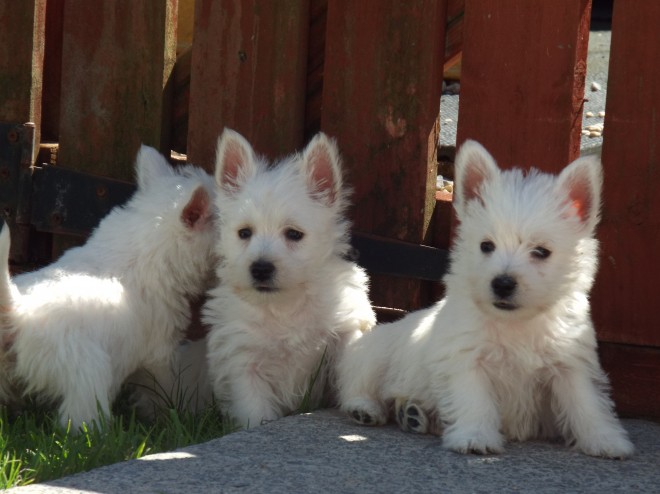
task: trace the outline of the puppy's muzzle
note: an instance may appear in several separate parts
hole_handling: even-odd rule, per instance
[[[491,289],[497,300],[493,304],[496,308],[504,310],[514,310],[517,306],[510,300],[515,293],[517,288],[517,283],[516,279],[509,275],[503,274],[504,275],[499,275],[492,279],[491,284]]]
[[[250,265],[250,272],[253,279],[253,284],[256,289],[260,291],[270,291],[274,290],[273,281],[276,269],[274,264],[272,262],[261,259],[254,262]]]

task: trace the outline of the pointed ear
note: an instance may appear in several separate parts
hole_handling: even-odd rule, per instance
[[[155,149],[149,146],[141,145],[136,158],[136,171],[138,187],[142,189],[146,188],[159,177],[175,174],[174,170],[162,155]]]
[[[314,197],[328,205],[332,205],[339,199],[342,188],[342,174],[338,148],[334,140],[319,132],[310,142],[305,149],[303,153],[302,167],[307,181],[308,188]]]
[[[475,141],[471,140],[467,140],[462,145],[457,154],[455,162],[455,171],[454,206],[460,216],[465,209],[467,203],[473,199],[481,199],[480,190],[483,183],[493,180],[499,173],[499,169],[494,159],[482,145]]]
[[[192,194],[189,200],[182,210],[181,217],[182,223],[188,228],[195,231],[200,230],[207,222],[208,217],[209,219],[211,208],[211,198],[209,193],[204,186],[199,186]]]
[[[228,191],[237,190],[244,181],[255,173],[256,169],[256,158],[252,147],[244,137],[231,129],[225,128],[218,140],[217,147],[215,170],[215,175],[216,183],[222,188]]]
[[[556,194],[567,196],[568,213],[577,216],[587,232],[592,234],[600,218],[601,193],[603,178],[602,166],[600,160],[594,156],[578,158],[570,164],[559,174],[556,186]]]

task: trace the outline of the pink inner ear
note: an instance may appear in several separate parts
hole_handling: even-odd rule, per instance
[[[310,175],[311,187],[314,192],[326,193],[330,203],[334,203],[335,199],[335,189],[333,169],[330,155],[323,149],[316,148],[309,157],[310,165]]]
[[[235,141],[231,141],[227,143],[224,151],[223,164],[222,184],[234,186],[238,185],[238,179],[241,167],[241,166],[245,164],[247,157],[241,145]]]
[[[483,172],[480,168],[470,167],[467,171],[462,180],[463,192],[463,199],[465,203],[472,199],[479,197],[479,189],[485,178]]]
[[[571,208],[582,222],[586,222],[591,214],[591,197],[589,189],[589,185],[575,179],[573,182],[569,184],[569,190],[568,192]]]
[[[204,187],[198,187],[193,194],[187,205],[184,208],[181,214],[181,220],[187,227],[194,230],[200,228],[205,223],[204,221],[208,215],[210,204],[210,199],[208,193]]]

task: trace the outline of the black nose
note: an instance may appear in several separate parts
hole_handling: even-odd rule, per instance
[[[495,295],[500,298],[503,299],[509,298],[515,291],[517,286],[517,280],[511,276],[507,275],[500,275],[491,280],[491,287]]]
[[[275,271],[275,267],[272,262],[261,260],[259,260],[252,263],[250,267],[250,271],[252,276],[254,280],[261,282],[269,281],[272,277]]]

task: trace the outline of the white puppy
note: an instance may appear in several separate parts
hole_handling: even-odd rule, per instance
[[[348,203],[336,144],[322,134],[317,135],[301,154],[295,154],[272,166],[256,155],[248,142],[234,131],[225,130],[218,142],[216,169],[220,214],[220,240],[217,251],[224,258],[216,272],[221,284],[209,293],[204,319],[211,327],[209,338],[209,373],[220,408],[245,427],[256,426],[297,410],[309,388],[312,405],[318,404],[335,355],[346,342],[375,325],[375,317],[368,298],[367,277],[363,270],[345,258],[349,250],[348,233],[349,224],[343,215]]]
[[[212,217],[214,188],[212,178],[202,170],[191,166],[174,169],[154,149],[143,146],[136,157],[138,190],[126,205],[114,209],[102,221],[84,246],[70,249],[56,262],[38,271],[9,278],[7,266],[10,230],[5,226],[0,237],[0,257],[1,261],[0,300],[3,376],[4,390],[16,389],[58,402],[60,418],[64,426],[69,418],[74,429],[99,417],[99,412],[109,416],[111,403],[125,378],[140,366],[160,365],[169,360],[190,320],[190,299],[202,295],[207,279],[213,272],[215,234]]]
[[[626,458],[634,448],[616,417],[608,393],[608,381],[597,360],[595,333],[590,319],[588,293],[594,280],[597,262],[597,242],[593,236],[599,217],[602,176],[601,165],[596,158],[577,159],[556,177],[533,170],[526,174],[521,170],[500,171],[490,154],[477,142],[467,141],[458,153],[455,165],[456,186],[454,204],[459,222],[450,271],[446,278],[446,297],[431,308],[412,313],[396,323],[379,326],[347,348],[338,365],[341,408],[361,424],[380,424],[386,421],[388,409],[396,400],[397,418],[404,429],[420,431],[443,427],[443,446],[458,452],[502,452],[505,439],[522,441],[530,438],[559,436],[588,455]],[[437,417],[438,424],[426,424],[428,417]]]

